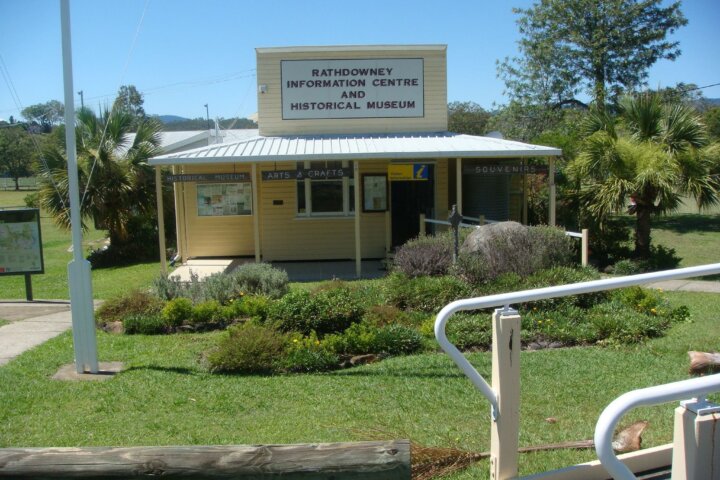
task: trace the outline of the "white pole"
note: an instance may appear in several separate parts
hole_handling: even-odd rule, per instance
[[[76,365],[77,373],[98,373],[98,367],[90,265],[83,257],[81,223],[75,133],[75,111],[74,107],[70,23],[69,0],[61,0],[61,20],[65,113],[66,139],[66,150],[68,165],[69,191],[73,253],[73,260],[68,265],[68,271]]]

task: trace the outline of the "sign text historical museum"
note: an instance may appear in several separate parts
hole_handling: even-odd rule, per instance
[[[423,58],[402,58],[395,59],[319,60],[286,60],[281,62],[282,108],[283,120],[303,119],[364,118],[424,117],[424,91]]]

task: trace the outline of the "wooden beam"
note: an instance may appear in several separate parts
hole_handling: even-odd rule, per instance
[[[159,243],[160,255],[161,271],[162,275],[167,275],[166,242],[165,232],[164,213],[161,167],[156,165],[155,170],[156,194],[156,199],[158,219],[158,225]]]
[[[80,448],[0,448],[0,478],[71,478],[94,479],[163,477],[168,478],[219,479],[226,478],[259,480],[281,478],[290,480],[339,478],[357,480],[379,480],[410,479],[410,440],[389,440],[368,442],[280,445],[230,446],[129,447],[123,448],[90,447]]]
[[[361,279],[362,273],[362,260],[361,237],[361,222],[360,217],[362,206],[361,201],[360,190],[362,187],[359,168],[359,161],[353,161],[354,177],[354,197],[355,213],[354,222],[355,244],[356,277]]]
[[[259,193],[260,183],[257,170],[257,163],[252,163],[251,170],[252,181],[253,213],[253,232],[254,244],[255,262],[258,263],[261,261],[260,226],[260,219],[261,211],[260,213]]]

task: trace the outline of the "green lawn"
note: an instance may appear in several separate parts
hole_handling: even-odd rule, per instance
[[[111,381],[68,383],[49,380],[60,365],[72,362],[72,337],[67,333],[28,353],[0,369],[0,446],[42,446],[230,444],[314,442],[403,437],[427,445],[482,451],[489,448],[489,405],[445,355],[438,353],[391,359],[372,365],[325,374],[307,375],[241,376],[209,374],[202,365],[202,353],[220,333],[161,336],[117,336],[98,333],[98,348],[101,361],[124,361],[126,369]],[[714,316],[720,307],[720,295],[673,292],[671,300],[689,305],[694,321],[675,326],[667,337],[633,348],[573,348],[522,353],[522,407],[521,446],[591,438],[599,412],[611,401],[626,390],[687,378],[687,350],[717,350],[720,327]],[[644,438],[645,447],[666,443],[671,440],[673,403],[660,407],[638,409],[625,420],[648,419],[651,425]],[[594,458],[594,452],[565,451],[522,455],[521,474],[527,474]],[[488,353],[470,354],[471,362],[489,379],[490,361]],[[488,478],[488,464],[483,461],[479,466],[450,478]],[[557,423],[546,423],[546,417],[556,417]]]
[[[70,232],[59,229],[48,215],[42,211],[41,216],[41,231],[43,242],[43,254],[46,273],[32,276],[33,295],[35,299],[69,299],[67,275],[67,265],[73,258],[73,253],[68,251],[72,243]],[[159,259],[157,262],[145,263],[122,268],[113,268],[96,270],[92,272],[93,293],[95,299],[106,299],[133,288],[144,288],[150,285],[152,281],[160,272]],[[25,287],[24,276],[0,276],[0,299],[25,299]],[[11,207],[24,206],[24,198],[30,191],[0,191],[0,207]],[[86,254],[91,247],[97,248],[103,239],[104,232],[91,229],[83,234],[83,242]]]
[[[157,336],[116,336],[100,332],[97,337],[100,361],[124,361],[126,370],[108,382],[65,383],[49,380],[60,365],[73,362],[72,338],[69,332],[29,352],[0,369],[0,446],[43,446],[233,444],[313,442],[405,437],[426,445],[482,451],[489,449],[489,406],[445,355],[434,353],[391,359],[373,365],[317,375],[240,376],[208,374],[201,355],[222,333]],[[691,293],[670,293],[672,302],[688,304],[693,314],[692,322],[674,326],[667,337],[632,348],[573,348],[523,353],[521,446],[591,438],[599,412],[611,401],[626,390],[687,378],[688,350],[717,350],[720,326],[714,319],[720,305],[719,295]],[[687,265],[716,261],[715,250],[720,240],[720,215],[707,216],[682,215],[656,221],[653,240],[676,249]],[[42,219],[47,274],[34,277],[35,298],[67,298],[66,264],[71,258],[69,233],[58,230],[47,217]],[[160,269],[153,263],[130,267],[93,271],[94,297],[106,298],[133,287],[147,287]],[[645,447],[666,443],[671,440],[673,404],[631,412],[626,422],[641,418],[651,420],[644,443]],[[524,475],[594,458],[594,452],[563,451],[522,455],[520,472]],[[0,277],[0,290],[3,298],[24,298],[23,277]],[[487,461],[449,478],[489,478]],[[490,377],[490,358],[488,353],[474,353],[468,357],[486,377]],[[0,192],[0,206],[21,205],[25,192]],[[103,232],[89,231],[85,242],[101,240]],[[544,421],[548,417],[557,418],[557,424]]]

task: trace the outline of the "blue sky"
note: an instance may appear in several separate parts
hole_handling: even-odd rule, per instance
[[[208,103],[211,117],[248,116],[256,111],[255,47],[310,45],[378,44],[448,44],[448,101],[473,101],[488,109],[507,101],[503,94],[504,84],[496,76],[496,60],[516,54],[517,29],[511,7],[529,7],[532,0],[416,1],[366,0],[362,2],[307,0],[300,1],[180,0],[71,0],[73,58],[75,91],[83,90],[86,106],[109,105],[121,84],[135,84],[145,95],[145,109],[147,113],[205,117],[204,103]],[[59,0],[0,0],[0,57],[0,71],[8,73],[23,107],[53,99],[63,101]],[[674,62],[662,61],[651,69],[649,86],[671,86],[681,81],[703,86],[720,82],[720,0],[685,0],[682,9],[690,23],[672,37],[681,42],[682,56]],[[0,119],[20,115],[4,76],[0,75]],[[703,90],[707,97],[720,98],[720,85]]]

